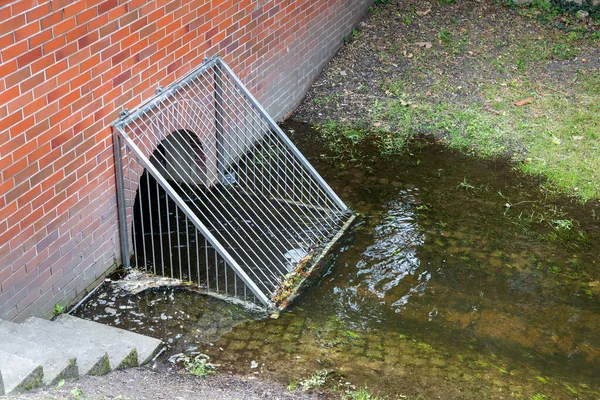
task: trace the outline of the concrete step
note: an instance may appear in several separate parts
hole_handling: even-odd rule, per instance
[[[75,332],[70,338],[66,341],[62,331],[55,333],[54,324],[50,321],[40,319],[40,324],[27,324],[29,323],[18,324],[7,321],[0,320],[0,332],[5,331],[11,332],[11,334],[22,339],[33,341],[41,345],[61,351],[66,355],[72,358],[76,358],[80,375],[101,375],[110,371],[110,365],[107,353],[96,345],[86,337],[82,337]]]
[[[29,340],[21,338],[18,331],[18,325],[11,323],[7,324],[5,323],[0,326],[0,350],[4,352],[30,361],[36,365],[41,365],[43,369],[43,383],[47,385],[53,385],[64,379],[73,379],[78,377],[79,373],[76,358],[72,357],[56,348],[44,346],[37,339]],[[7,369],[2,369],[3,374],[7,373]]]
[[[29,318],[22,324],[27,325],[31,324],[40,328],[44,327],[55,335],[68,339],[71,347],[75,349],[80,345],[86,348],[93,345],[108,354],[111,369],[116,369],[145,364],[151,360],[161,344],[160,340],[90,321],[63,314],[52,322],[37,318]]]
[[[15,393],[19,393],[39,387],[43,385],[43,369],[42,365],[37,364],[30,360],[0,350],[0,374],[2,377],[2,385],[0,385],[0,395]]]
[[[53,321],[32,317],[20,324],[0,320],[0,395],[23,392],[44,385],[55,385],[62,379],[72,379],[78,377],[80,372],[84,374],[104,374],[111,370],[141,365],[151,360],[161,345],[161,341],[135,333],[66,315],[61,315]],[[82,365],[81,372],[78,365]]]

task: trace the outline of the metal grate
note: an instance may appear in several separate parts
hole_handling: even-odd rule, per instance
[[[348,209],[252,96],[224,61],[215,56],[167,89],[158,91],[155,97],[132,113],[124,112],[114,126],[115,152],[121,238],[125,266],[144,269],[153,273],[192,282],[208,292],[273,307],[275,296],[286,278],[301,263],[305,263],[332,240],[351,215]]]

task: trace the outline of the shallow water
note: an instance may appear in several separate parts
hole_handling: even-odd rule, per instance
[[[529,398],[537,394],[559,398],[600,398],[600,253],[600,234],[593,205],[585,208],[564,199],[546,200],[540,192],[539,181],[516,174],[504,161],[478,161],[433,145],[415,142],[404,155],[385,158],[374,155],[367,145],[350,161],[328,151],[305,125],[290,123],[284,128],[294,130],[294,141],[344,201],[362,216],[329,257],[329,264],[320,279],[280,319],[253,319],[237,307],[221,307],[218,301],[187,293],[185,301],[173,302],[164,307],[155,307],[150,303],[173,292],[156,292],[116,300],[144,308],[140,323],[123,323],[128,314],[119,317],[119,324],[144,333],[172,340],[167,355],[197,346],[225,371],[253,375],[262,373],[285,383],[311,375],[316,370],[334,371],[327,386],[341,388],[348,382],[382,395],[434,398]],[[104,314],[94,298],[79,313],[114,325],[114,315]],[[168,329],[148,331],[152,324],[163,321],[160,315],[177,316]],[[206,337],[198,333],[210,326],[222,327]],[[236,323],[245,320],[223,336],[218,337]],[[203,326],[197,314],[208,315]]]

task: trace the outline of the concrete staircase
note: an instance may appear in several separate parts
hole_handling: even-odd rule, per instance
[[[74,379],[81,375],[101,375],[113,370],[142,365],[150,361],[161,345],[160,340],[67,315],[61,315],[53,321],[32,317],[19,324],[7,321],[0,320],[0,395],[22,392],[46,385],[55,385],[62,380]]]

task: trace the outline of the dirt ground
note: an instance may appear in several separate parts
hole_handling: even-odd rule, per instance
[[[24,399],[50,399],[54,400],[67,399],[179,399],[243,400],[276,399],[317,399],[319,394],[309,394],[301,392],[289,392],[286,388],[267,382],[219,374],[206,377],[200,377],[169,372],[160,372],[154,371],[149,368],[137,368],[126,370],[116,371],[100,377],[87,376],[75,381],[67,382],[60,388],[47,388],[21,395],[7,396],[9,400]]]
[[[600,17],[591,17],[581,20],[570,14],[556,14],[535,8],[510,6],[494,0],[453,0],[431,1],[405,0],[383,1],[371,8],[369,15],[346,39],[345,44],[315,82],[293,116],[308,123],[331,120],[347,122],[368,120],[364,117],[372,113],[375,100],[382,104],[387,100],[401,98],[408,106],[419,102],[464,104],[488,102],[481,89],[491,83],[500,82],[505,83],[512,79],[529,80],[539,85],[561,85],[563,91],[572,94],[569,87],[578,71],[600,71]]]

